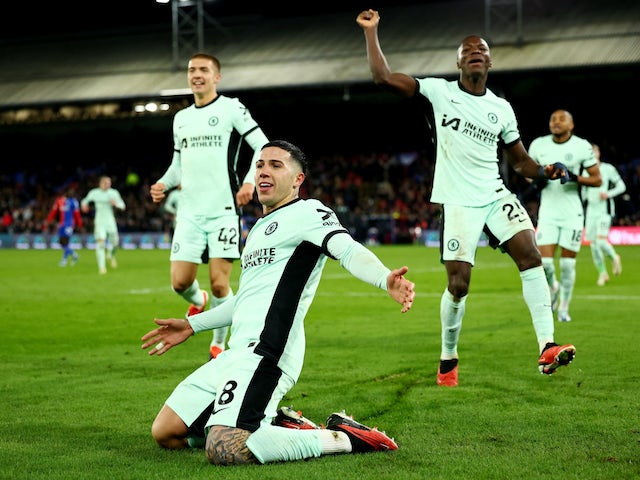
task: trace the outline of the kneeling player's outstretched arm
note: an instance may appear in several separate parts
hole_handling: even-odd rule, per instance
[[[409,269],[405,266],[392,271],[382,263],[376,255],[364,246],[352,238],[348,233],[333,236],[329,241],[327,246],[330,253],[339,260],[341,265],[357,278],[388,292],[391,297],[403,306],[402,310],[403,314],[411,308],[415,296],[414,289],[414,283],[407,280],[404,275]]]

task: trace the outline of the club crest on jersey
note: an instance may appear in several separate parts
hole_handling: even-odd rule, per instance
[[[218,117],[214,117],[216,116],[209,118],[208,123],[209,126],[216,126],[219,122],[219,121]]]
[[[269,235],[275,232],[275,231],[278,227],[278,223],[274,221],[270,224],[269,224],[265,230],[265,235]]]

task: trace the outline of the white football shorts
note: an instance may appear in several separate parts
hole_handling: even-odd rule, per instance
[[[534,229],[531,219],[526,211],[514,194],[510,194],[485,206],[479,207],[471,207],[456,205],[443,205],[441,257],[443,261],[463,261],[474,265],[476,250],[483,231],[488,235],[490,246],[495,249],[521,231]]]
[[[241,228],[239,216],[234,215],[214,218],[207,218],[203,217],[189,218],[179,217],[173,234],[170,258],[171,261],[184,261],[199,264],[203,262],[205,258],[223,258],[236,259],[240,257],[241,245]],[[203,254],[208,250],[208,254],[203,258]]]

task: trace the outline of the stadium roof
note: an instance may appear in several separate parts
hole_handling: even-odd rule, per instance
[[[493,71],[523,71],[640,63],[640,2],[633,0],[598,2],[567,0],[524,2],[521,25],[518,21],[516,7],[519,1],[484,2],[477,0],[459,0],[381,8],[380,40],[393,69],[416,75],[456,75],[455,51],[462,37],[470,33],[480,33],[492,42]],[[0,38],[0,109],[70,102],[88,102],[186,94],[186,55],[181,66],[175,64],[171,24],[114,32],[76,33],[24,39]],[[223,91],[300,86],[347,85],[370,81],[362,33],[356,22],[354,12],[324,13],[299,17],[267,17],[260,14],[222,17],[204,31],[204,49],[222,59]],[[489,3],[495,8],[487,15]]]

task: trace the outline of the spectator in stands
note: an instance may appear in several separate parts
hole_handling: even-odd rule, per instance
[[[14,220],[13,216],[10,210],[9,209],[5,209],[1,220],[1,231],[4,232],[10,233]]]

